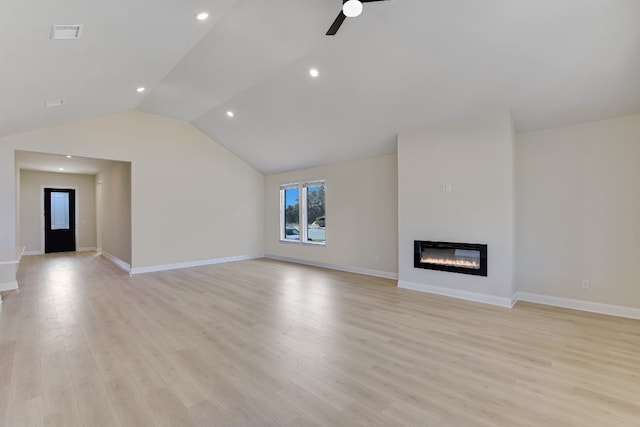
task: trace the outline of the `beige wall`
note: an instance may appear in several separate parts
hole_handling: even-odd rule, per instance
[[[131,162],[132,267],[140,267],[239,256],[262,254],[264,246],[264,192],[264,177],[203,133],[187,123],[138,112],[127,112],[29,133],[0,138],[0,197],[7,203],[0,204],[0,236],[2,243],[11,246],[15,245],[16,209],[14,150],[20,150],[98,158]]]
[[[395,275],[397,271],[397,171],[395,154],[380,157],[345,163],[331,165],[267,176],[265,180],[265,254],[285,257],[355,269],[363,269]],[[281,184],[323,178],[326,182],[326,246],[308,245],[292,243],[279,242],[279,189]]]
[[[640,307],[640,138],[640,115],[548,130],[518,134],[516,147],[517,209],[517,283],[520,291],[624,306]],[[590,281],[590,287],[584,290],[580,284],[583,279]]]
[[[463,122],[399,135],[397,163],[394,155],[267,176],[263,176],[187,123],[136,112],[131,112],[0,139],[0,246],[14,246],[18,240],[17,224],[23,223],[20,194],[15,190],[21,178],[15,171],[14,151],[24,150],[110,159],[130,162],[131,195],[111,196],[131,203],[131,252],[127,255],[126,235],[106,243],[115,255],[137,267],[246,255],[266,254],[377,272],[399,273],[400,280],[509,299],[517,289],[522,292],[640,308],[638,249],[640,242],[640,115],[516,135],[515,153],[510,115],[502,113]],[[327,181],[327,243],[325,247],[279,243],[279,185],[286,182],[321,178]],[[412,268],[413,239],[482,242],[489,244],[489,277],[481,278]],[[96,232],[113,237],[116,229],[126,232],[126,218],[121,217]],[[441,184],[452,184],[452,193],[441,193]],[[581,289],[582,279],[590,280],[590,289]],[[108,188],[97,187],[97,195]]]
[[[0,247],[15,247],[19,230],[15,227],[18,222],[16,206],[18,202],[17,182],[19,175],[14,167],[15,161],[13,147],[8,144],[2,144],[2,139],[0,139],[0,169],[0,196],[2,196],[2,203],[0,203]]]
[[[132,232],[131,227],[131,164],[124,162],[113,162],[96,177],[100,196],[99,206],[100,212],[100,243],[101,251],[111,255],[131,265]]]
[[[499,297],[496,303],[508,303],[515,291],[513,278],[514,216],[513,132],[510,115],[505,112],[453,124],[438,126],[425,130],[400,134],[398,138],[399,274],[401,285],[423,285],[445,289]],[[413,268],[413,240],[425,240],[488,244],[488,277],[483,277]],[[442,192],[441,185],[451,185],[451,192]]]
[[[26,246],[26,252],[44,252],[42,245],[43,210],[42,200],[43,196],[42,189],[46,186],[65,188],[76,188],[76,206],[77,210],[76,223],[76,249],[96,249],[96,209],[95,186],[95,176],[91,175],[69,174],[31,171],[27,170],[20,170],[20,216],[19,220],[20,230],[19,246]]]

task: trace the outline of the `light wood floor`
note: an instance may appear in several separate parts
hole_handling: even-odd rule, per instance
[[[20,292],[4,293],[0,311],[0,425],[111,426],[125,425],[260,426],[640,426],[640,322],[528,304],[506,309],[398,289],[392,281],[266,260],[239,262],[130,277],[96,254],[82,254],[24,257],[19,274]]]

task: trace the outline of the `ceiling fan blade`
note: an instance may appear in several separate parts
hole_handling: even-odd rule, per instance
[[[327,32],[326,35],[335,35],[342,24],[346,18],[346,15],[341,11]]]

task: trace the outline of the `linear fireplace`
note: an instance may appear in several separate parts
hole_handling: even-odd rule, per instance
[[[414,243],[414,267],[428,269],[483,276],[487,276],[487,244],[481,244],[425,241],[416,241]]]

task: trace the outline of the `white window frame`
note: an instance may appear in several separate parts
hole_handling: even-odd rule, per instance
[[[307,195],[307,187],[322,186],[326,189],[326,181],[321,179],[316,179],[284,184],[280,186],[280,241],[284,243],[322,246],[326,246],[326,230],[325,233],[325,241],[321,242],[308,240]],[[299,218],[298,222],[300,230],[299,239],[295,240],[285,239],[285,190],[296,188],[299,190]],[[325,222],[326,220],[326,198],[325,200]]]
[[[324,186],[326,192],[326,184],[324,180],[309,180],[311,181],[306,181],[301,184],[301,193],[303,194],[302,201],[303,202],[301,207],[302,211],[301,218],[301,224],[305,224],[304,225],[302,236],[302,243],[306,244],[323,246],[326,245],[326,229],[325,232],[325,241],[321,242],[308,240],[308,229],[307,222],[308,224],[307,211],[307,188],[317,186]],[[326,198],[325,200],[325,224],[326,222]]]
[[[285,236],[285,190],[296,188],[299,188],[300,199],[301,197],[300,185],[297,183],[288,183],[280,186],[280,219],[279,223],[280,233],[280,241],[287,243],[292,243],[296,244],[302,242],[302,235],[300,232],[298,240],[286,239]],[[299,212],[299,228],[300,226],[300,210]],[[302,205],[300,200],[300,205],[299,210]]]

